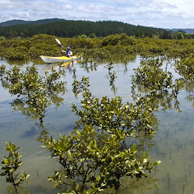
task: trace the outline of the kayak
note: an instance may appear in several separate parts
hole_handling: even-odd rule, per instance
[[[41,55],[40,58],[46,63],[51,63],[66,62],[73,61],[81,58],[81,56],[76,56],[68,57],[64,56],[58,57],[45,56]]]

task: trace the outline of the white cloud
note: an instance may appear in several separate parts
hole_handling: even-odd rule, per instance
[[[62,10],[71,10],[72,8],[72,6],[70,5],[64,5],[52,3],[47,2],[43,1],[37,1],[35,2],[27,7],[29,8],[27,9],[31,9],[33,11],[48,12],[56,12],[56,11],[58,12]]]
[[[90,5],[83,6],[79,6],[77,9],[78,12],[93,14],[99,14],[113,16],[117,16],[126,15],[126,11],[125,10],[113,7],[102,7],[96,6],[93,4],[88,4]]]
[[[150,3],[149,8],[160,10],[167,9],[165,8],[170,9],[175,9],[178,7],[176,5],[167,3],[165,2],[155,2],[151,4]]]
[[[78,6],[77,9],[78,12],[89,13],[101,13],[102,11],[99,7],[92,5],[94,4],[88,4],[90,5],[82,6]]]
[[[132,24],[139,25],[159,27],[163,28],[184,26],[187,27],[194,28],[194,18],[193,14],[194,10],[194,0],[126,0],[82,0],[80,3],[80,0],[69,1],[65,0],[0,0],[0,22],[1,22],[13,19],[34,20],[52,18],[60,18],[72,20],[87,20],[91,21],[108,20],[121,21]]]
[[[20,0],[15,1],[9,0],[1,0],[0,3],[0,9],[1,11],[5,11],[18,10],[18,12],[22,10],[25,10],[29,12],[38,11],[42,11],[47,12],[52,11],[56,12],[57,11],[72,10],[72,5],[66,4],[60,4],[47,1],[30,1],[26,3],[24,1]]]
[[[0,3],[0,11],[4,11],[0,13],[2,14],[5,10],[6,11],[17,10],[18,9],[25,6],[25,5],[22,1],[16,2],[18,1],[3,0],[1,0]]]

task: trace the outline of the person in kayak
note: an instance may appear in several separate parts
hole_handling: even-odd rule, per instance
[[[67,47],[67,51],[63,50],[61,46],[61,52],[65,52],[66,53],[65,56],[70,57],[72,56],[72,52],[70,47]]]

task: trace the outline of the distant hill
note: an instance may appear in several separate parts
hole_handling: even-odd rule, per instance
[[[54,18],[52,19],[46,19],[34,21],[30,21],[18,20],[12,20],[0,23],[0,27],[10,26],[22,24],[30,24],[28,23],[33,24],[39,25],[41,24],[45,24],[53,22],[57,22],[65,20],[63,19]]]
[[[182,29],[170,29],[174,32],[176,32],[180,30],[184,31],[188,34],[194,34],[194,29],[186,29],[182,28],[184,29],[180,28]]]
[[[187,34],[194,34],[194,29],[184,28],[177,28],[169,29],[169,28],[165,30],[175,32],[179,31],[183,31]]]
[[[18,20],[10,20],[12,21],[8,21],[0,23],[0,27],[7,26],[15,25],[27,23],[30,23],[30,21]]]

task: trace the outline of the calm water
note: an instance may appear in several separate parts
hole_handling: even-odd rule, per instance
[[[150,173],[147,179],[142,179],[137,182],[135,179],[127,178],[122,180],[123,183],[118,193],[123,193],[135,194],[139,193],[152,194],[173,194],[194,193],[194,154],[193,150],[194,146],[194,111],[192,106],[193,102],[189,101],[185,98],[193,94],[192,90],[182,89],[179,94],[178,99],[180,105],[181,113],[174,109],[168,109],[164,111],[160,110],[155,114],[159,124],[156,136],[151,140],[153,145],[149,152],[149,157],[154,160],[160,160],[163,162],[157,167],[158,171]],[[6,146],[5,142],[11,142],[19,145],[23,163],[19,171],[25,171],[30,174],[30,184],[25,184],[21,185],[30,193],[43,194],[52,194],[57,193],[57,189],[52,189],[53,183],[48,183],[46,178],[53,175],[54,170],[60,168],[56,160],[49,157],[49,153],[44,149],[40,147],[40,143],[35,140],[41,132],[35,121],[28,118],[20,112],[13,111],[11,104],[16,96],[11,96],[8,91],[0,86],[0,147],[1,149],[0,154],[1,162],[4,155],[8,155],[2,148]],[[89,77],[90,83],[90,90],[95,96],[99,98],[103,96],[114,97],[115,95],[123,97],[123,103],[132,102],[131,92],[131,76],[133,73],[133,69],[140,65],[140,57],[136,57],[135,61],[129,61],[127,65],[116,63],[112,71],[116,71],[115,90],[109,85],[108,75],[108,71],[105,67],[106,64],[99,64],[95,69],[90,67],[88,63],[88,70],[78,63],[74,63],[73,67],[76,68],[77,81],[81,80],[82,76]],[[47,110],[46,116],[44,119],[44,125],[55,138],[59,137],[59,133],[68,135],[72,130],[78,118],[71,110],[70,103],[74,103],[80,107],[81,94],[76,99],[72,91],[73,73],[67,69],[63,81],[67,82],[67,91],[64,96],[64,100],[62,105],[56,109],[52,104]],[[58,65],[36,64],[41,75],[53,67],[57,69]],[[6,193],[9,188],[10,184],[5,182],[5,177],[0,177],[1,193]],[[172,72],[175,79],[181,77],[174,72],[173,61],[168,67],[168,71]],[[1,61],[0,65],[5,64],[7,68],[13,67],[5,61]],[[21,66],[23,70],[28,65],[32,65],[32,63]],[[103,193],[114,193],[113,189]]]

